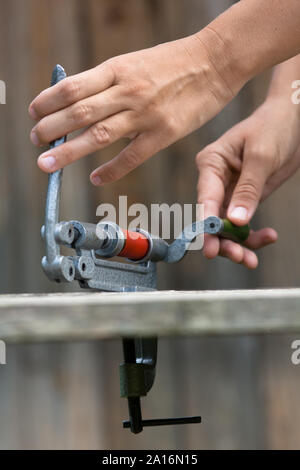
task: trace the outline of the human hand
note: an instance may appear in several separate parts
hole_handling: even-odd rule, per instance
[[[115,181],[128,173],[160,150],[200,127],[219,112],[237,93],[244,83],[232,76],[231,67],[220,60],[214,62],[212,53],[199,34],[193,36],[111,59],[93,69],[65,79],[56,85],[43,91],[29,106],[29,114],[38,121],[31,133],[31,141],[39,147],[73,131],[86,128],[83,133],[54,149],[45,152],[38,158],[38,164],[41,169],[51,173],[95,151],[108,146],[120,138],[127,137],[132,141],[113,159],[92,172],[91,180],[95,185]]]
[[[300,165],[300,158],[299,111],[286,97],[284,99],[276,98],[268,99],[256,112],[223,135],[219,140],[208,146],[197,155],[196,162],[199,170],[198,191],[198,202],[205,204],[205,216],[215,215],[223,217],[227,216],[234,224],[241,225],[248,224],[255,212],[259,203],[265,199],[297,170]],[[204,254],[209,258],[213,258],[219,255],[224,256],[251,269],[257,267],[258,261],[256,254],[252,251],[277,241],[277,234],[272,228],[265,228],[256,232],[252,231],[244,247],[228,240],[220,240],[216,237],[210,236],[205,237]]]

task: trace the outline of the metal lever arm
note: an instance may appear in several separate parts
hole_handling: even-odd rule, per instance
[[[185,255],[190,245],[195,239],[198,236],[205,233],[213,235],[217,235],[223,238],[227,238],[239,243],[243,243],[248,237],[250,233],[250,228],[248,225],[240,227],[234,225],[227,219],[222,219],[215,216],[211,216],[202,221],[198,221],[186,227],[180,235],[168,248],[167,254],[163,261],[170,263],[174,263],[180,261]]]

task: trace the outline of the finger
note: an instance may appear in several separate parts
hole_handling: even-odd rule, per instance
[[[100,92],[106,89],[112,85],[114,81],[114,74],[113,69],[107,61],[102,64],[92,69],[73,76],[68,77],[51,87],[41,92],[32,102],[29,107],[29,113],[32,118],[37,120],[47,115],[69,106],[77,101]]]
[[[229,240],[222,239],[221,241],[220,239],[220,246],[219,255],[225,257],[229,259],[233,262],[238,264],[242,263],[244,255],[243,252],[243,247],[240,245]]]
[[[225,239],[221,239],[220,244],[220,255],[227,258],[236,263],[245,265],[248,269],[254,269],[257,267],[258,261],[257,257],[252,250],[257,250],[262,248],[268,245],[276,242],[278,238],[277,232],[270,228],[265,228],[258,231],[252,231],[246,243],[245,242],[246,247],[240,245],[234,242]]]
[[[252,250],[256,250],[276,242],[278,238],[278,234],[277,233],[274,229],[270,228],[265,228],[258,231],[251,231],[250,235],[245,243],[245,247],[246,246]]]
[[[141,133],[113,159],[94,170],[90,176],[91,182],[95,185],[103,184],[115,181],[121,178],[140,165],[160,150],[161,146],[156,138],[150,133]]]
[[[211,259],[215,258],[218,254],[220,245],[219,238],[213,235],[205,234],[204,237],[203,253],[204,255],[207,259]]]
[[[259,263],[259,261],[257,255],[252,251],[246,248],[243,248],[244,254],[244,256],[242,264],[247,268],[252,270],[257,268]]]
[[[229,206],[227,214],[229,219],[234,223],[238,225],[241,225],[249,223],[259,203],[267,178],[269,175],[269,167],[263,159],[250,154],[245,153],[243,165],[241,174],[233,193]]]
[[[219,216],[220,210],[223,203],[225,194],[224,181],[221,176],[220,171],[222,172],[222,161],[216,156],[205,154],[204,151],[197,155],[197,163],[199,171],[198,188],[198,204],[204,204],[205,217],[212,216]],[[219,251],[219,240],[217,236],[205,235],[204,242],[203,253],[207,258],[211,259],[217,256]]]
[[[59,146],[49,150],[40,156],[38,160],[38,165],[43,171],[51,173],[95,151],[106,147],[133,131],[133,126],[134,126],[130,110],[113,116],[101,122],[96,123],[79,136]]]
[[[229,240],[222,239],[220,243],[220,253],[219,251],[220,256],[225,257],[229,259],[233,262],[238,264],[242,264],[249,269],[255,269],[258,265],[258,259],[255,253],[248,249],[240,245]]]
[[[31,140],[36,145],[40,145],[48,143],[81,128],[89,126],[114,114],[126,110],[126,105],[119,90],[119,86],[114,86],[100,93],[82,100],[64,109],[60,110],[45,117],[34,127],[31,133]]]

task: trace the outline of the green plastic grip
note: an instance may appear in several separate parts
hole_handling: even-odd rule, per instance
[[[223,238],[229,239],[238,243],[242,243],[246,241],[249,236],[250,232],[250,225],[238,226],[235,225],[227,219],[223,219],[223,229],[220,235]]]

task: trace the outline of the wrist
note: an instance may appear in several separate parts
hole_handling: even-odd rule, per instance
[[[292,100],[292,89],[289,94],[277,93],[273,92],[269,93],[265,101],[259,109],[261,108],[266,111],[274,114],[278,112],[281,116],[282,120],[287,119],[300,125],[300,104],[295,104]]]
[[[193,36],[193,38],[197,39],[198,45],[203,50],[206,55],[208,64],[212,71],[218,78],[220,85],[224,87],[224,92],[228,94],[230,99],[234,98],[246,83],[247,79],[244,75],[238,68],[235,63],[235,59],[230,52],[230,40],[225,39],[209,25]]]
[[[271,100],[282,103],[280,104],[284,109],[288,108],[293,113],[300,118],[299,87],[295,89],[294,83],[297,84],[300,77],[300,55],[298,55],[293,58],[281,64],[274,69],[273,75],[266,100]]]
[[[208,50],[213,62],[219,73],[232,83],[232,87],[238,91],[252,78],[255,76],[259,68],[258,59],[259,54],[253,53],[253,33],[248,32],[247,18],[248,12],[240,2],[227,10],[213,21],[197,34]],[[240,26],[245,23],[243,27]]]
[[[290,6],[279,0],[253,0],[251,1],[240,1],[227,10],[197,34],[210,50],[214,62],[225,74],[232,78],[234,86],[241,87],[256,75],[273,66],[299,53],[299,47],[300,33],[298,16],[299,10],[299,0],[291,0]]]

